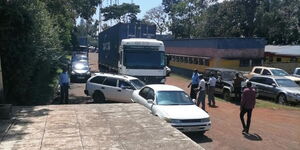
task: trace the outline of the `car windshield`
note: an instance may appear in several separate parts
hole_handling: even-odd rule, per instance
[[[271,72],[272,72],[274,76],[288,76],[289,74],[283,70],[279,69],[272,69]]]
[[[136,89],[140,89],[146,84],[140,80],[136,79],[132,80],[130,80],[130,82]]]
[[[277,84],[281,87],[299,87],[295,82],[289,79],[276,79]]]
[[[124,64],[127,68],[132,69],[146,69],[144,68],[151,69],[160,69],[165,67],[165,53],[162,51],[158,51],[158,47],[143,46],[124,46]]]
[[[236,72],[232,71],[226,71],[222,72],[222,79],[226,81],[232,81],[235,76]]]
[[[158,105],[192,105],[194,104],[191,99],[185,92],[181,91],[159,91],[158,93],[157,91],[156,101]]]

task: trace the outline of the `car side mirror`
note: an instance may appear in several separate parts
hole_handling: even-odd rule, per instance
[[[147,103],[152,104],[154,104],[154,101],[151,99],[147,99]]]
[[[271,84],[273,85],[271,86],[276,87],[276,84],[274,83]]]

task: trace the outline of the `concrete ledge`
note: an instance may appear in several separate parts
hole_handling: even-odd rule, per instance
[[[17,107],[15,112],[16,120],[9,130],[5,134],[0,144],[0,149],[20,148],[25,149],[32,149],[36,148],[47,149],[101,149],[140,150],[143,149],[148,150],[159,149],[164,150],[168,149],[177,150],[187,149],[192,150],[198,150],[203,148],[176,129],[172,127],[164,121],[150,114],[148,110],[139,104],[95,104],[73,105],[55,105],[31,107]]]

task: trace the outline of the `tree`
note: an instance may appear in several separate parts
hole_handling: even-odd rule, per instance
[[[191,38],[195,35],[193,35],[194,31],[194,28],[198,23],[197,17],[201,15],[204,10],[209,6],[209,4],[214,2],[217,0],[177,0],[173,1],[168,4],[169,5],[165,4],[165,11],[168,12],[171,20],[170,31],[174,34],[175,38]]]
[[[119,22],[123,22],[127,23],[136,20],[137,17],[136,16],[139,12],[140,14],[140,9],[138,5],[132,4],[124,3],[120,5],[114,5],[104,8],[101,9],[101,13],[102,12],[104,17],[104,21],[105,21],[112,20],[110,19],[116,20]]]
[[[0,53],[2,64],[4,86],[5,90],[6,102],[19,105],[45,104],[54,94],[53,87],[57,78],[57,71],[64,63],[62,60],[66,53],[62,50],[69,50],[72,40],[74,37],[72,33],[75,25],[75,18],[80,16],[88,20],[91,20],[91,15],[95,13],[96,7],[100,0],[33,0],[29,1],[0,1],[0,20],[6,20],[4,21],[0,21]]]
[[[153,8],[146,12],[146,14],[145,14],[143,19],[145,19],[143,20],[152,24],[155,24],[157,28],[157,32],[160,33],[161,36],[163,32],[167,31],[168,25],[169,27],[168,14],[164,12],[164,10],[163,6],[159,6],[154,8]]]

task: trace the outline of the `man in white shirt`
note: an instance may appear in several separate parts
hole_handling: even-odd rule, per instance
[[[63,72],[59,75],[59,82],[61,90],[60,93],[61,99],[60,103],[68,103],[68,97],[69,81],[69,76],[66,68],[63,68]]]
[[[206,95],[205,90],[205,85],[206,87],[205,83],[206,84],[204,79],[203,76],[204,75],[199,75],[199,81],[200,79],[198,89],[199,90],[198,99],[196,104],[199,108],[200,107],[200,103],[201,103],[201,107],[205,112],[205,93]]]
[[[210,73],[210,77],[208,83],[208,89],[209,87],[208,92],[208,96],[209,106],[211,106],[216,107],[215,103],[215,99],[214,95],[216,82],[217,80],[212,73],[211,75]]]

